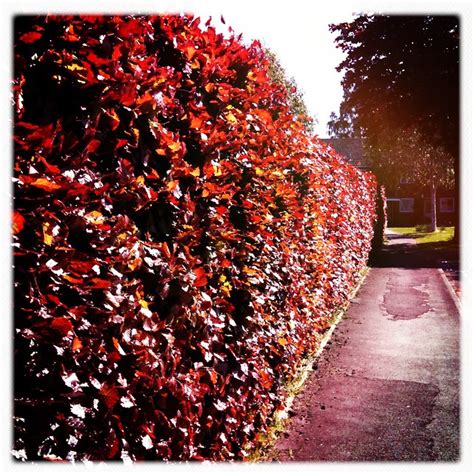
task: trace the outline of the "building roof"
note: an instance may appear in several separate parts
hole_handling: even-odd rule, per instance
[[[364,156],[362,140],[361,138],[326,138],[321,140],[333,148],[336,152],[344,157],[346,161],[360,169],[365,170],[369,169],[369,166]]]

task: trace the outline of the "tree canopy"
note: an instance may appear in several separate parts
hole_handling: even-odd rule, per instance
[[[337,69],[344,72],[343,84],[344,96],[338,115],[333,114],[327,128],[333,136],[360,136],[365,137],[369,158],[375,171],[384,182],[390,168],[404,174],[408,168],[418,181],[426,183],[428,171],[435,169],[432,163],[436,162],[436,172],[430,174],[429,178],[443,184],[450,182],[457,167],[459,148],[459,22],[456,16],[422,16],[360,15],[353,21],[330,26],[330,30],[339,34],[335,40],[338,47],[347,54]],[[388,159],[392,159],[394,166],[389,166]]]
[[[303,123],[307,132],[314,133],[313,119],[310,116],[306,105],[304,101],[304,94],[298,86],[294,78],[288,75],[276,54],[268,48],[264,48],[264,52],[267,60],[268,60],[268,74],[271,80],[283,87],[285,90],[287,95],[291,113]]]

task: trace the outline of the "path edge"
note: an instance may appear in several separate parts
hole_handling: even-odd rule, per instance
[[[447,277],[443,269],[441,268],[437,268],[439,274],[444,284],[447,289],[450,296],[455,305],[458,312],[458,315],[461,316],[462,312],[462,306],[460,298],[457,295]]]
[[[296,397],[304,387],[308,377],[313,370],[314,364],[320,357],[336,328],[347,312],[353,300],[359,292],[367,277],[370,274],[371,268],[368,264],[360,273],[357,283],[351,291],[348,299],[344,305],[335,310],[331,326],[326,330],[317,350],[309,356],[306,362],[301,365],[300,374],[291,382],[297,387],[293,389],[294,394],[287,397],[282,403],[284,408],[275,412],[273,416],[273,421],[268,431],[265,436],[268,440],[254,450],[251,447],[249,455],[245,460],[248,464],[257,464],[262,462],[266,462],[272,448],[285,428],[285,424],[289,418],[289,412]]]

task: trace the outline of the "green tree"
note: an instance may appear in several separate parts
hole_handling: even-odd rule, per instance
[[[398,185],[400,177],[410,177],[414,182],[430,189],[431,195],[431,231],[437,231],[436,195],[438,187],[451,188],[455,185],[455,164],[453,155],[449,154],[442,146],[434,145],[426,140],[418,130],[412,129],[403,134],[395,134],[389,130],[381,137],[382,147],[372,140],[367,140],[365,148],[372,161],[373,171],[379,176],[383,176],[386,185],[393,187]]]
[[[294,116],[301,120],[308,132],[313,133],[314,131],[313,120],[310,116],[306,105],[304,101],[304,95],[298,86],[294,78],[289,76],[281,64],[276,54],[268,48],[264,48],[265,56],[269,62],[268,73],[272,80],[283,87],[287,94],[291,111]]]
[[[453,16],[422,16],[360,15],[351,22],[330,26],[331,32],[337,32],[336,45],[347,54],[337,69],[344,72],[343,84],[344,96],[338,116],[334,114],[328,124],[329,132],[334,136],[361,136],[365,139],[368,159],[381,182],[389,184],[391,179],[398,179],[408,173],[421,185],[431,186],[435,191],[438,186],[454,185],[458,190],[459,150],[459,19]],[[431,224],[436,227],[436,220]]]

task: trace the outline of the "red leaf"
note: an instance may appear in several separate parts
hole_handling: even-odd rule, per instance
[[[92,139],[88,144],[86,148],[86,151],[89,153],[93,153],[97,151],[101,144],[101,141],[96,139]]]
[[[108,459],[112,459],[116,456],[118,452],[120,447],[120,443],[117,437],[115,435],[110,445],[110,451],[109,449]]]
[[[42,33],[34,32],[28,32],[30,33],[26,33],[21,36],[20,39],[22,42],[30,44],[38,40],[42,37]]]
[[[207,274],[204,268],[200,267],[193,269],[193,273],[195,277],[194,284],[196,287],[200,287],[205,286],[208,282],[207,278]]]
[[[113,50],[112,59],[114,60],[118,60],[122,55],[122,43],[118,43],[118,44],[114,46]]]
[[[110,109],[106,111],[105,112],[107,119],[108,125],[110,126],[111,130],[116,130],[120,124],[120,120],[117,114],[114,109]]]
[[[102,58],[98,56],[93,52],[89,52],[86,57],[88,61],[92,64],[96,66],[102,66],[110,63],[110,60],[106,58]]]
[[[143,23],[138,19],[131,19],[123,22],[119,25],[118,30],[120,36],[127,37],[133,35],[140,35],[144,32]]]
[[[94,260],[89,261],[77,260],[71,260],[68,269],[73,272],[77,274],[87,274],[97,262]]]
[[[59,174],[61,173],[60,169],[57,166],[49,164],[46,159],[40,155],[37,156],[37,157],[40,162],[43,163],[47,171],[52,174]]]
[[[52,302],[57,305],[61,304],[61,303],[60,299],[56,296],[55,295],[47,294],[46,297]]]
[[[127,84],[123,89],[121,96],[121,103],[126,106],[132,106],[136,100],[137,90],[135,87],[133,83],[131,84]]]
[[[115,146],[115,150],[119,149],[120,148],[129,143],[129,140],[123,139],[118,139],[116,144]]]
[[[72,332],[73,326],[72,324],[67,318],[63,317],[56,317],[58,318],[54,318],[51,324],[51,328],[53,329],[63,336],[66,336],[71,330]]]
[[[98,278],[94,278],[90,281],[92,282],[92,287],[95,288],[99,289],[102,288],[108,288],[113,285],[111,284],[113,283],[108,280],[106,280]]]

